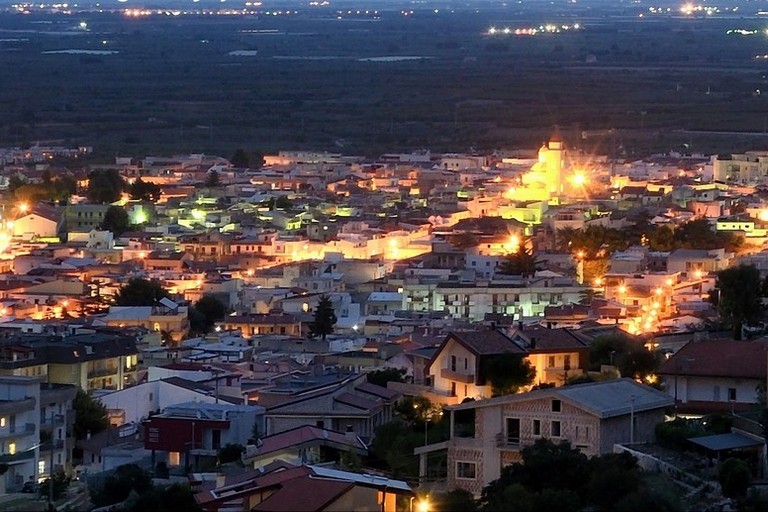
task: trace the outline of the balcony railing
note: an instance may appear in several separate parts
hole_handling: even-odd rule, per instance
[[[496,446],[499,448],[513,450],[519,450],[522,448],[522,444],[520,438],[510,437],[501,432],[496,435]]]
[[[441,368],[441,377],[446,379],[469,384],[474,382],[475,378],[474,374],[466,374],[451,370],[446,368]]]
[[[0,455],[0,463],[11,464],[17,463],[33,459],[35,458],[35,449],[27,449],[29,450],[20,451],[12,455],[10,454],[4,454]]]
[[[99,368],[88,371],[87,376],[89,378],[94,378],[114,375],[118,372],[117,368]]]

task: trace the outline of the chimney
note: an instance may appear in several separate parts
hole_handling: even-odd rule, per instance
[[[535,349],[536,347],[536,341],[537,341],[536,337],[531,337],[530,340],[530,347],[531,349]]]
[[[353,429],[352,425],[348,424],[346,427],[345,436],[345,438],[351,442],[356,442],[357,438],[357,437]]]
[[[549,320],[546,324],[547,329],[552,329],[552,322],[549,322]]]
[[[525,330],[524,329],[524,325],[522,320],[518,321],[518,329],[521,331]]]

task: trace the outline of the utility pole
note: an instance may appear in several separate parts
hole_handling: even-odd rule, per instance
[[[53,455],[55,442],[54,435],[56,430],[54,424],[55,415],[52,409],[50,418],[51,428],[50,451],[49,466],[48,471],[49,475],[48,504],[48,508],[51,512],[55,511],[54,500],[54,491],[53,468],[53,463],[54,459]]]

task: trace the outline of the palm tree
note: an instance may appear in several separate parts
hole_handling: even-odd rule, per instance
[[[540,260],[537,260],[531,249],[525,249],[522,243],[516,252],[511,252],[505,255],[504,260],[501,261],[498,268],[498,273],[510,275],[520,275],[524,277],[532,276],[537,271],[542,269]]]

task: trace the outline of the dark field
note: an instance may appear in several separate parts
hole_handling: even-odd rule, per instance
[[[556,123],[575,143],[583,130],[617,129],[616,135],[589,137],[582,145],[600,151],[633,154],[687,147],[701,151],[768,149],[768,62],[754,58],[768,52],[765,20],[730,18],[685,19],[676,17],[640,18],[628,11],[604,19],[579,13],[559,17],[501,9],[416,10],[408,18],[395,11],[336,19],[334,10],[294,16],[155,16],[133,20],[117,13],[0,15],[0,146],[39,141],[94,146],[101,155],[185,152],[211,152],[229,156],[236,147],[252,150],[309,149],[373,155],[383,152],[425,147],[440,151],[532,146],[542,142]],[[574,23],[582,23],[583,31],[525,37],[485,35],[490,26],[531,26],[541,22]],[[118,51],[114,55],[43,54],[64,49]],[[384,56],[417,56],[425,59],[391,62],[359,61]],[[753,132],[748,135],[683,133],[679,131]],[[755,35],[725,34],[732,28],[761,30]],[[230,56],[229,51],[257,51],[256,55]],[[88,23],[88,31],[73,30],[81,20]]]

